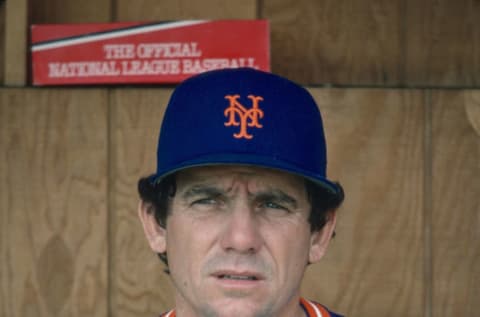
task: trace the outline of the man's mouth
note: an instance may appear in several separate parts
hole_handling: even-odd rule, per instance
[[[239,275],[225,274],[221,274],[217,277],[221,279],[232,280],[249,280],[254,281],[259,279],[255,276],[251,275]]]

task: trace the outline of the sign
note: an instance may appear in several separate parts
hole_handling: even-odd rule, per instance
[[[214,69],[227,68],[250,67],[270,71],[269,34],[269,27],[267,20],[193,20],[158,23],[124,23],[49,25],[32,25],[31,30],[32,71],[34,85],[110,84],[139,84],[160,83],[171,84],[180,82],[195,74]]]

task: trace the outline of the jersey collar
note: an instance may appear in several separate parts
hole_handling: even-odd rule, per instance
[[[307,300],[303,298],[300,298],[300,305],[304,310],[306,314],[307,317],[331,317],[330,313],[321,305],[317,303]],[[160,316],[163,317],[176,317],[176,314],[174,309]]]

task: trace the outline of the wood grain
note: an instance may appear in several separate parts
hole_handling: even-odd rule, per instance
[[[480,308],[480,249],[478,245],[480,238],[480,90],[473,91],[432,91],[432,137],[433,146],[432,153],[433,163],[432,167],[433,219],[433,253],[434,257],[433,268],[434,279],[433,300],[433,316],[476,316]]]
[[[421,316],[423,311],[423,188],[424,164],[423,131],[424,125],[423,92],[413,90],[317,89],[311,90],[323,113],[329,151],[329,173],[331,178],[342,182],[346,192],[345,203],[338,213],[337,237],[333,241],[325,259],[308,269],[303,289],[306,296],[315,299],[348,316]]]
[[[281,0],[260,2],[261,17],[270,19],[272,27],[272,70],[305,84],[378,85],[477,87],[480,81],[480,4],[477,0],[455,2],[446,0],[410,1],[385,1],[371,0],[366,2],[350,1],[308,1]]]
[[[168,20],[191,19],[251,19],[256,18],[257,10],[257,1],[253,0],[228,1],[216,0],[194,1],[196,0],[166,0],[162,1],[150,0],[133,1],[125,0],[116,0],[116,8],[115,19],[120,20],[138,21],[147,20]]]
[[[4,84],[8,86],[25,86],[27,79],[27,53],[28,33],[27,29],[28,25],[27,14],[27,0],[18,0],[14,1],[7,1],[5,5],[5,47],[3,63],[4,63]]]
[[[112,21],[111,12],[111,6],[114,0],[84,0],[80,1],[70,0],[29,0],[30,14],[30,22],[33,24],[42,24],[46,23],[50,24],[63,23],[95,23],[108,22]]]
[[[405,83],[409,85],[427,85],[464,87],[465,86],[479,86],[480,79],[480,3],[474,0],[458,1],[439,0],[419,1],[411,0],[406,2],[407,7],[405,19],[406,40],[405,55]]]
[[[111,146],[110,171],[112,187],[110,189],[111,205],[111,268],[111,316],[134,317],[144,316],[148,317],[155,316],[172,307],[173,299],[168,276],[163,272],[164,266],[156,255],[149,248],[137,215],[137,206],[139,199],[136,186],[138,180],[155,172],[156,150],[159,129],[165,107],[171,93],[170,89],[120,89],[112,91],[111,100],[110,124]]]
[[[4,62],[5,42],[5,16],[6,6],[5,2],[1,2],[0,5],[0,84],[4,85]]]
[[[100,90],[14,89],[0,89],[0,96],[0,238],[0,299],[0,316],[11,317],[93,316],[104,317],[107,313],[107,212],[106,200],[107,178],[106,159],[107,155],[106,94]]]
[[[357,1],[336,1],[322,0],[316,1],[300,0],[281,0],[277,1],[261,1],[261,17],[271,20],[271,43],[272,71],[304,84],[338,84],[387,85],[397,84],[402,76],[403,59],[402,52],[402,0],[391,1],[371,0],[366,3]]]

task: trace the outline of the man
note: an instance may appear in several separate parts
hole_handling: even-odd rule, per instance
[[[322,258],[334,233],[336,218],[335,211],[343,200],[342,186],[326,179],[326,148],[322,122],[318,108],[310,94],[302,87],[288,80],[272,74],[245,68],[212,71],[190,78],[178,86],[172,95],[164,116],[158,145],[156,174],[139,181],[140,202],[138,211],[149,244],[166,264],[174,287],[175,308],[161,316],[194,317],[232,316],[253,317],[340,316],[328,311],[324,306],[300,297],[300,286],[306,267]]]

